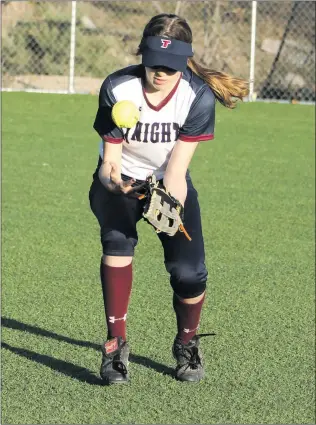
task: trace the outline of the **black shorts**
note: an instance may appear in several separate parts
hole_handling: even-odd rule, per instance
[[[136,225],[142,218],[143,208],[145,200],[140,200],[123,195],[110,193],[99,180],[97,169],[93,176],[93,181],[89,193],[89,197],[91,209],[98,221],[100,228],[100,237],[104,255],[115,256],[133,256],[135,247],[138,241],[138,237]],[[179,282],[188,279],[206,283],[207,273],[205,266],[205,259],[204,244],[202,232],[200,210],[197,192],[194,187],[189,172],[186,177],[188,189],[187,196],[184,207],[184,226],[191,237],[192,241],[187,240],[184,234],[180,232],[171,237],[163,233],[157,234],[163,246],[166,270],[171,274],[172,279]]]

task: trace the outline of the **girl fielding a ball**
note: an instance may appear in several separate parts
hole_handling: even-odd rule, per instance
[[[197,194],[190,177],[188,167],[199,142],[213,140],[216,99],[229,109],[234,107],[234,98],[243,99],[248,93],[248,85],[244,80],[205,68],[193,60],[192,33],[187,21],[175,15],[161,14],[152,18],[145,27],[137,55],[142,55],[142,64],[128,67],[117,71],[107,77],[100,88],[99,104],[94,127],[102,139],[99,152],[100,156],[89,194],[91,208],[99,223],[103,252],[100,269],[107,328],[107,339],[102,346],[102,361],[100,374],[106,384],[127,382],[129,348],[126,336],[126,320],[132,284],[132,260],[138,239],[136,224],[142,217],[145,200],[138,197],[148,176],[154,174],[157,180],[161,180],[166,188],[184,207],[184,226],[192,238],[191,242],[179,231],[172,238],[163,232],[158,234],[164,253],[164,262],[173,291],[173,303],[177,324],[172,350],[176,363],[175,376],[182,381],[200,381],[204,375],[197,331],[205,295],[207,276],[199,205]],[[113,106],[122,101],[119,108],[113,111]]]

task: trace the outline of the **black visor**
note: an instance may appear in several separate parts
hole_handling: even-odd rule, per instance
[[[174,39],[160,36],[150,36],[143,39],[141,43],[142,57],[142,64],[147,67],[162,66],[183,72],[186,70],[188,57],[193,57],[193,52],[191,44]]]

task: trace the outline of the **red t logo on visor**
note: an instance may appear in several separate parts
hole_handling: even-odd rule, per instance
[[[171,40],[163,39],[161,39],[162,44],[161,47],[162,48],[166,48],[171,44]]]

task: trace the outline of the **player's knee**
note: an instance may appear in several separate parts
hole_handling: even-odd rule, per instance
[[[125,234],[117,230],[101,229],[101,241],[104,255],[115,256],[134,256],[134,249],[138,241],[135,238],[126,236]]]
[[[200,295],[206,290],[207,272],[204,262],[197,267],[193,267],[189,265],[185,264],[180,265],[176,265],[170,268],[170,282],[172,287],[174,291],[179,297],[184,298],[192,298],[196,297]]]

